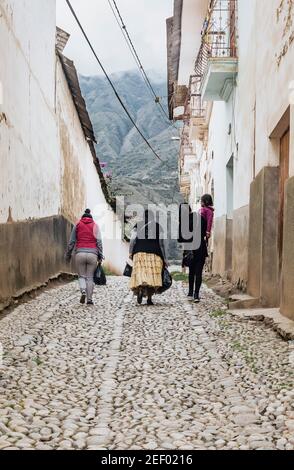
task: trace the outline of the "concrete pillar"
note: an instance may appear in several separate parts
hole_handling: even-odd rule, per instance
[[[283,247],[282,273],[281,276],[281,313],[286,316],[294,320],[294,89],[293,92],[293,104],[291,104],[290,117],[290,167],[289,169],[290,177],[286,184],[285,195],[284,218]]]
[[[292,177],[286,182],[285,201],[284,224],[283,247],[282,275],[281,276],[281,313],[286,316],[294,320],[294,177]]]
[[[290,107],[290,146],[289,165],[289,173],[290,177],[294,176],[294,81],[293,84],[293,89],[291,97],[291,100],[293,100],[293,102]]]
[[[250,199],[249,230],[248,276],[248,293],[254,297],[259,298],[262,305],[266,307],[277,307],[279,304],[279,266],[278,237],[279,229],[278,225],[279,203],[279,169],[276,167],[264,167],[251,184]]]
[[[245,290],[247,286],[248,274],[248,248],[249,226],[249,206],[247,205],[237,209],[233,211],[233,226],[232,269],[232,279],[234,283],[238,285],[240,289]]]

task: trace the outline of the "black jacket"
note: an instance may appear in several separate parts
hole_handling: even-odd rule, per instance
[[[180,230],[181,239],[184,247],[184,252],[193,251],[195,259],[204,258],[208,257],[208,253],[206,237],[207,225],[206,221],[200,214],[195,212],[189,214],[189,232],[194,234],[192,237],[183,237],[184,229],[182,234]]]
[[[162,231],[160,226],[156,221],[152,221],[147,224],[144,222],[139,222],[136,226],[131,240],[130,247],[130,254],[134,255],[141,252],[146,253],[151,253],[157,255],[162,258],[163,261],[166,261],[166,256],[165,251],[164,242],[162,238]]]

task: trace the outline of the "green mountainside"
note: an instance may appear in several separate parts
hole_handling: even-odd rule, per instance
[[[99,76],[86,77],[80,75],[80,81],[82,92],[85,98],[98,143],[96,149],[100,162],[107,163],[104,173],[111,173],[110,187],[113,194],[125,195],[127,203],[146,204],[151,203],[168,205],[174,202],[182,202],[178,186],[178,156],[179,142],[171,139],[179,135],[177,129],[173,128],[161,112],[159,107],[150,94],[140,74],[134,71],[111,75],[111,79],[137,125],[159,155],[161,160],[157,159],[138,133],[119,103],[106,79]],[[166,81],[162,78],[151,84],[161,98],[166,96]],[[172,255],[176,257],[176,249],[171,248]],[[166,98],[162,98],[162,103],[166,102]]]

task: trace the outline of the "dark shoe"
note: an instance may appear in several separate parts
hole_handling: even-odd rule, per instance
[[[142,304],[143,296],[143,292],[144,291],[140,290],[137,295],[137,302],[140,306]]]
[[[153,299],[148,299],[147,302],[148,307],[149,306],[153,306],[154,304],[152,300]]]
[[[91,301],[93,300],[89,301],[88,300],[87,305],[94,305],[93,301]]]
[[[195,297],[194,299],[194,303],[200,303],[200,298],[199,297]]]
[[[84,291],[82,291],[82,296],[81,294],[80,302],[81,304],[85,304],[86,296],[86,292]]]

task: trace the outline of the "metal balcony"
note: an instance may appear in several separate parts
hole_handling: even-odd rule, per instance
[[[228,101],[234,86],[238,70],[238,63],[236,41],[237,1],[238,0],[212,0],[210,9],[207,18],[204,23],[202,34],[202,42],[195,65],[195,71],[198,76],[201,76],[201,83],[200,90],[203,101]]]

